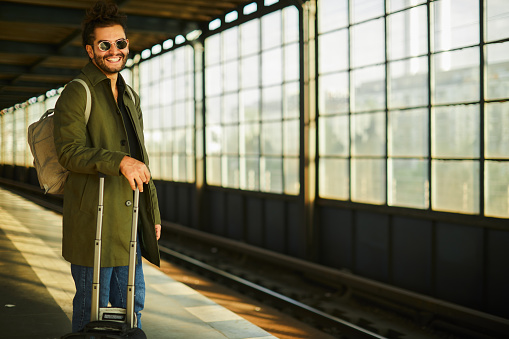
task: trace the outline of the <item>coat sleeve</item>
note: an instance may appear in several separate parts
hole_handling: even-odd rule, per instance
[[[86,92],[82,85],[76,82],[71,82],[65,88],[57,102],[55,107],[54,124],[54,137],[56,150],[60,164],[65,168],[73,172],[88,174],[95,174],[99,172],[109,175],[120,176],[119,165],[126,153],[115,151],[111,151],[101,148],[95,148],[87,144],[87,127],[85,119]]]

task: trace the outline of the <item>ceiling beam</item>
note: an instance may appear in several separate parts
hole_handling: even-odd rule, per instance
[[[33,5],[9,3],[2,3],[0,6],[0,21],[13,22],[19,22],[58,25],[79,29],[81,28],[81,23],[85,14],[85,10],[68,8],[62,8]],[[161,16],[157,17],[153,17],[129,14],[127,18],[128,27],[128,31],[144,32],[151,33],[167,33],[173,36],[180,34],[186,34],[193,30],[198,28],[197,24],[189,21],[165,17]]]

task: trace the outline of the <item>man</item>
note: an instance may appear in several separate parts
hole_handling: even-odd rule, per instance
[[[91,91],[91,114],[87,125],[85,121],[86,92],[81,84],[72,81],[65,88],[55,106],[54,131],[55,143],[60,163],[70,171],[64,190],[62,253],[65,259],[71,263],[71,272],[77,289],[73,302],[72,331],[76,332],[83,328],[90,320],[93,263],[99,183],[98,172],[106,174],[104,202],[100,307],[106,307],[109,301],[115,307],[126,307],[127,270],[132,212],[133,189],[140,187],[140,220],[138,234],[138,254],[135,285],[135,311],[139,319],[144,305],[145,286],[140,253],[153,264],[159,265],[159,250],[157,241],[160,237],[161,223],[157,197],[148,167],[148,158],[144,143],[142,115],[138,96],[132,91],[127,90],[127,85],[119,73],[125,66],[129,50],[129,42],[126,37],[126,18],[118,12],[115,3],[99,1],[87,14],[83,22],[83,44],[90,59],[78,77],[86,82]],[[141,329],[141,321],[137,324]]]

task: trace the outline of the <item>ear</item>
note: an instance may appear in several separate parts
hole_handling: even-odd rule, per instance
[[[93,59],[94,55],[94,53],[92,45],[87,45],[85,46],[86,48],[87,54],[88,54],[90,59]]]

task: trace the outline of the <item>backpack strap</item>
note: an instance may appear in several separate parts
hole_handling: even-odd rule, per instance
[[[128,92],[128,93],[132,100],[135,104],[136,105],[135,97],[133,91],[129,85],[127,84],[126,83],[126,88]]]
[[[88,124],[89,116],[90,118],[91,108],[91,95],[90,90],[86,82],[81,79],[74,79],[70,82],[74,81],[78,82],[82,84],[86,91],[86,101],[85,114],[85,118],[86,124]]]

